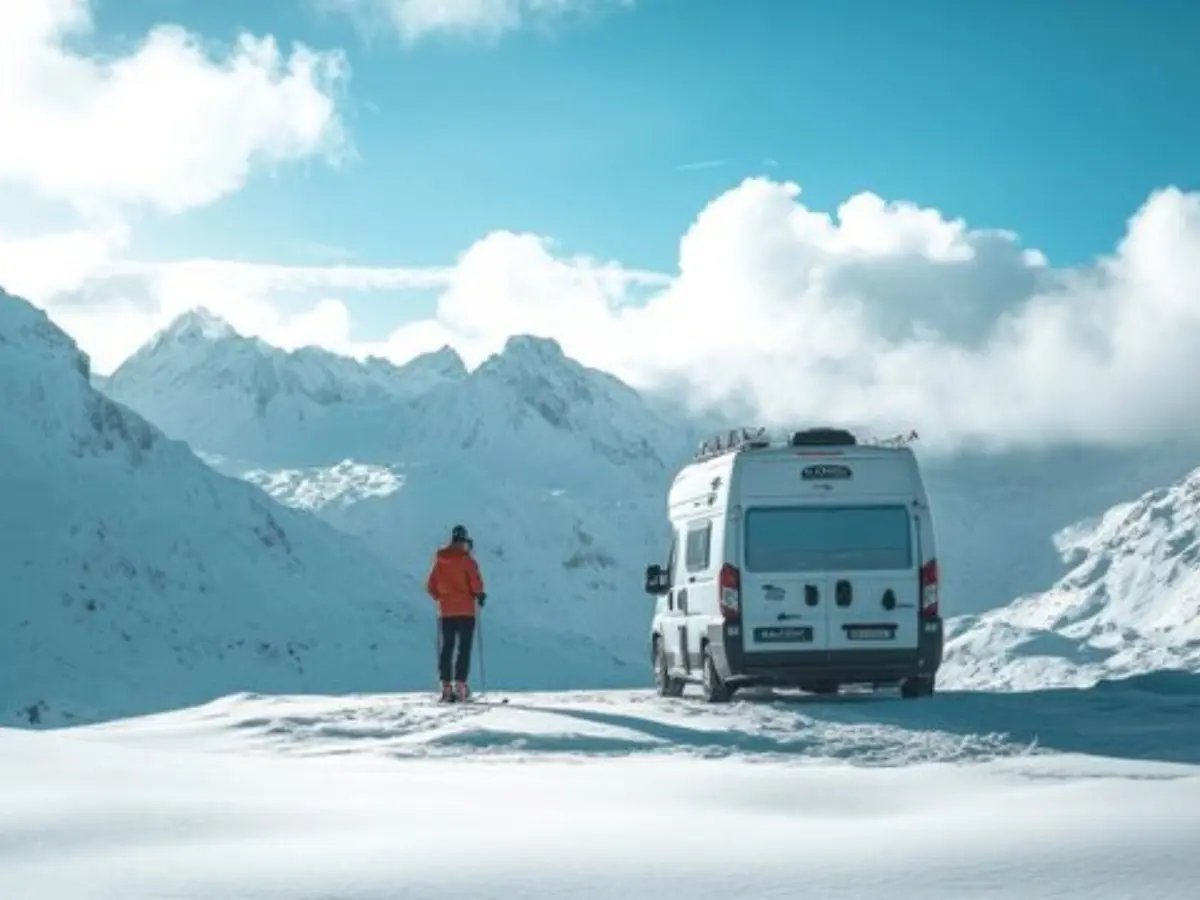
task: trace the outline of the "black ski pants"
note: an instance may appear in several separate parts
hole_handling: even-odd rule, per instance
[[[472,646],[476,623],[475,617],[469,616],[464,617],[444,617],[439,620],[440,635],[438,664],[440,681],[444,683],[452,680],[466,683],[469,674]],[[454,651],[457,643],[457,656],[454,658]]]

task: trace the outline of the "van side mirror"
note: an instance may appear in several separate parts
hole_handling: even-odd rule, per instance
[[[670,588],[670,582],[669,573],[656,563],[647,567],[645,575],[645,590],[647,594],[658,596],[666,594]]]

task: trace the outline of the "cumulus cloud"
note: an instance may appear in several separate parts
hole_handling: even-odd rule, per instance
[[[568,353],[643,387],[683,383],[693,406],[741,407],[748,401],[768,423],[830,422],[891,432],[916,428],[932,446],[1029,446],[1055,441],[1130,443],[1198,432],[1200,421],[1192,387],[1200,381],[1200,196],[1171,189],[1157,192],[1136,212],[1115,252],[1081,269],[1053,269],[1041,253],[1025,249],[1011,232],[972,229],[933,210],[862,194],[847,200],[833,216],[803,206],[797,185],[751,178],[705,207],[680,242],[679,274],[647,300],[634,301],[614,268],[558,257],[536,236],[491,234],[464,253],[439,304],[437,319],[400,329],[392,340],[396,348],[446,340],[477,356],[497,348],[508,334],[528,332],[557,338]]]
[[[45,198],[64,201],[91,215],[142,205],[174,213],[207,204],[242,187],[252,165],[284,162],[318,154],[334,158],[346,148],[335,96],[347,72],[340,53],[319,53],[299,45],[285,56],[272,37],[241,36],[226,53],[213,54],[197,37],[175,26],[156,27],[130,55],[91,57],[74,48],[93,26],[91,0],[41,0],[0,3],[0,179],[27,187]]]
[[[527,25],[547,25],[563,20],[566,16],[592,12],[604,7],[633,6],[635,0],[317,0],[319,7],[349,14],[362,26],[375,30],[382,25],[394,29],[404,43],[410,45],[438,34],[493,42]]]

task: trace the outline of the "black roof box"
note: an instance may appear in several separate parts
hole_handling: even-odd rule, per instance
[[[792,434],[789,443],[792,447],[807,446],[852,446],[857,444],[857,440],[854,434],[846,430],[836,428],[820,427],[797,431]]]

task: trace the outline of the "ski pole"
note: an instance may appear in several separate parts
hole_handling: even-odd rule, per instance
[[[483,612],[482,607],[478,610],[477,631],[478,635],[479,651],[480,673],[482,692],[486,697],[487,693],[487,684],[484,645],[483,622]]]
[[[440,616],[435,616],[435,670],[438,672],[437,683],[439,690],[441,689],[440,666],[440,659],[442,654],[443,642],[444,639]]]

